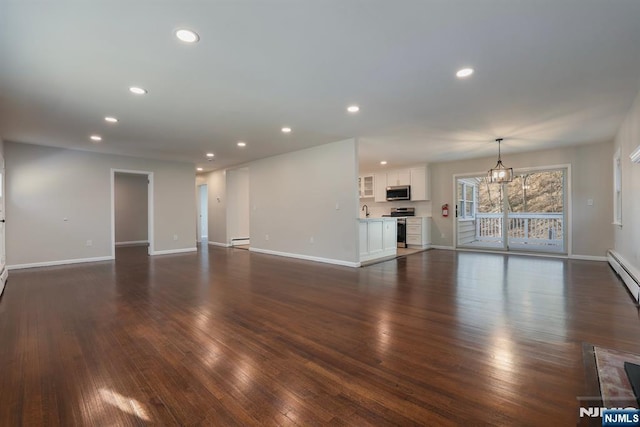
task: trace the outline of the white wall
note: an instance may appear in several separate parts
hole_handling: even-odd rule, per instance
[[[226,174],[227,206],[227,232],[229,241],[235,238],[246,238],[250,237],[250,209],[249,205],[250,201],[249,169],[245,167],[243,168],[227,170]]]
[[[640,273],[640,164],[633,164],[628,156],[640,145],[640,94],[639,94],[615,138],[614,147],[604,161],[611,163],[615,151],[620,147],[622,164],[622,227],[611,225],[613,218],[609,218],[609,228],[613,228],[614,236],[614,250],[624,259],[625,263],[633,269],[637,277]],[[610,188],[610,199],[613,200],[613,189]]]
[[[250,209],[251,249],[284,253],[316,259],[332,260],[349,264],[358,262],[358,235],[357,220],[359,211],[357,181],[358,172],[357,155],[357,141],[350,139],[255,161],[249,164],[250,186]]]
[[[571,163],[573,208],[571,216],[572,236],[572,255],[604,257],[607,250],[613,246],[613,234],[611,228],[612,214],[612,142],[598,143],[558,149],[514,154],[503,154],[503,161],[509,167],[517,168],[538,167]],[[455,218],[455,202],[453,192],[453,174],[459,174],[484,172],[495,165],[496,157],[431,164],[431,200],[434,205],[432,225],[432,244],[438,246],[453,246],[453,229]],[[451,213],[448,218],[441,217],[439,207],[445,203],[449,204]],[[587,206],[587,199],[593,199],[593,206]]]
[[[114,196],[115,214],[115,235],[116,243],[139,242],[148,240],[148,179],[146,175],[121,173],[116,173],[114,179],[114,186],[115,192]]]
[[[195,248],[195,207],[193,192],[195,178],[192,164],[144,159],[46,147],[28,144],[5,142],[5,152],[7,171],[6,201],[7,221],[7,249],[8,265],[12,266],[110,257],[112,253],[111,240],[111,169],[140,170],[154,172],[154,233],[155,251],[177,251]],[[86,245],[87,240],[93,241],[91,246]]]

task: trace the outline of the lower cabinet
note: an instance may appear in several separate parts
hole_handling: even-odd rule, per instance
[[[359,238],[360,262],[369,261],[380,258],[386,257],[395,256],[397,252],[397,223],[395,218],[372,218],[370,219],[360,219],[359,228]]]
[[[430,246],[431,242],[431,226],[430,217],[408,217],[406,221],[406,242],[409,247],[413,247],[426,248]]]

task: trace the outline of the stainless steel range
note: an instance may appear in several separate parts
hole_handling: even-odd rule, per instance
[[[406,231],[406,217],[411,217],[415,216],[415,208],[392,208],[389,215],[382,215],[385,217],[397,217],[397,247],[407,248]]]

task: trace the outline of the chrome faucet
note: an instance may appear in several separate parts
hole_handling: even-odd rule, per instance
[[[368,209],[369,209],[367,205],[365,204],[364,206],[363,204],[362,211],[366,211],[365,212],[367,218],[370,214]]]

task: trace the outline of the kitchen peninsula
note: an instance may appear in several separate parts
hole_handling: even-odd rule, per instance
[[[361,264],[366,264],[372,262],[396,257],[397,251],[397,222],[396,218],[384,217],[378,218],[359,218],[359,259]]]

